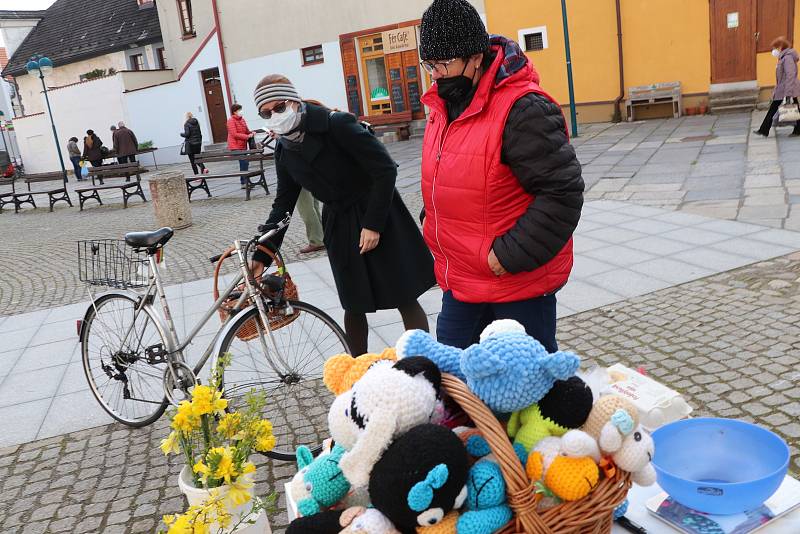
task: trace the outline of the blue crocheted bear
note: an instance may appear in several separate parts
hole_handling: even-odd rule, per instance
[[[481,459],[471,467],[467,482],[467,500],[457,523],[457,534],[491,534],[499,530],[512,519],[513,513],[506,501],[506,485],[500,468],[492,456]]]
[[[480,342],[464,350],[446,346],[433,340],[429,334],[419,330],[406,332],[398,341],[396,346],[398,358],[414,356],[424,356],[431,360],[444,372],[453,374],[466,383],[471,390],[495,413],[508,413],[524,409],[542,399],[551,388],[556,380],[565,380],[574,375],[580,365],[579,357],[573,353],[560,351],[551,354],[534,338],[526,334],[523,326],[514,320],[498,320],[489,325],[481,335]]]

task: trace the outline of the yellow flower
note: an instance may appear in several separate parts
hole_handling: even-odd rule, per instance
[[[243,474],[229,485],[225,498],[229,505],[233,507],[244,504],[250,501],[252,497],[249,491],[254,485],[252,478],[249,474]]]
[[[242,467],[242,474],[246,475],[252,473],[256,471],[256,466],[251,462],[246,462]]]
[[[192,392],[192,412],[195,416],[199,416],[207,414],[215,413],[221,416],[224,415],[224,411],[227,406],[227,400],[222,398],[222,393],[216,389],[203,385],[199,385],[194,388]]]
[[[270,451],[275,447],[276,443],[275,437],[270,434],[269,436],[265,437],[260,437],[257,439],[255,447],[257,451],[262,452],[266,452]]]
[[[164,515],[162,518],[163,522],[168,526],[175,522],[176,517],[173,515]]]
[[[228,439],[232,439],[239,432],[241,425],[241,415],[238,413],[228,413],[223,416],[218,425],[217,429],[218,433]]]
[[[210,470],[207,465],[205,465],[202,461],[198,461],[193,467],[193,472],[201,475],[200,479],[203,485],[207,485],[208,480],[208,476],[210,472]]]
[[[180,454],[180,445],[177,432],[173,431],[169,435],[166,439],[162,440],[160,447],[162,451],[165,455],[169,455],[171,453],[176,454]]]
[[[199,419],[193,415],[191,402],[185,401],[181,401],[177,411],[170,426],[174,429],[183,432],[190,432],[199,427]]]
[[[168,534],[192,534],[193,532],[192,523],[190,519],[187,514],[177,516],[174,520],[169,526]]]
[[[216,468],[213,473],[213,477],[217,479],[224,479],[226,484],[230,484],[232,479],[236,477],[238,474],[235,469],[232,452],[230,448],[217,447],[210,450],[208,454],[209,462],[212,463],[212,457],[216,460],[218,457],[218,463],[216,463]]]

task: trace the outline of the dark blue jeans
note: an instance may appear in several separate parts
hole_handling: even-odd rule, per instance
[[[72,164],[75,175],[76,180],[82,179],[81,168],[80,164],[81,156],[70,156],[70,160]]]
[[[453,298],[452,291],[444,292],[442,303],[442,309],[437,322],[437,339],[440,343],[464,349],[479,341],[480,334],[492,321],[502,319],[514,319],[525,327],[527,333],[539,341],[551,353],[557,351],[556,330],[556,295],[552,294],[527,300],[504,303],[464,303]]]
[[[247,160],[238,160],[239,166],[240,168],[240,172],[245,172],[249,170],[249,163],[251,163]],[[240,182],[243,186],[247,181],[248,180],[244,177],[240,177]]]

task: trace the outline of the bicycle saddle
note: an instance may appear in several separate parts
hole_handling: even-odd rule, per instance
[[[165,227],[154,231],[144,232],[132,232],[125,234],[125,240],[126,244],[134,248],[151,248],[165,245],[174,234],[174,229],[167,227]]]

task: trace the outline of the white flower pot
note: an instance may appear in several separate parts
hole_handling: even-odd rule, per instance
[[[200,505],[209,498],[210,490],[195,487],[192,475],[189,466],[184,466],[178,478],[178,484],[181,491],[186,497],[190,506]],[[223,530],[224,534],[271,534],[271,529],[266,515],[262,510],[259,514],[255,523],[251,524],[243,524],[235,529]],[[231,525],[236,525],[244,515],[248,513],[253,504],[252,500],[231,510],[232,521]],[[219,528],[216,524],[211,526],[210,532],[216,533]],[[253,497],[253,491],[251,487],[250,493]],[[255,517],[245,518],[248,519],[254,519]]]

